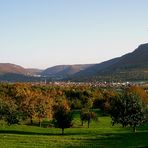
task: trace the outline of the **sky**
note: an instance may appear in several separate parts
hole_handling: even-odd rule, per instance
[[[98,63],[116,57],[120,56],[126,53],[131,52],[140,45],[148,42],[148,0],[0,0],[0,63],[12,63],[20,65],[26,68],[37,68],[44,69],[55,65],[72,64],[79,64]]]

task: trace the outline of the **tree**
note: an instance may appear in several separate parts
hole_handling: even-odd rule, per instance
[[[83,122],[87,121],[88,125],[88,129],[91,121],[92,120],[97,120],[97,116],[95,112],[92,112],[87,109],[82,109],[80,114],[80,118],[82,122],[82,126],[83,126]]]
[[[35,115],[39,121],[39,125],[41,128],[41,123],[44,117],[45,118],[51,119],[52,113],[51,114],[52,110],[52,99],[50,97],[46,96],[41,93],[36,93],[38,94],[35,102],[35,114],[37,115]]]
[[[32,90],[29,90],[25,91],[24,95],[21,100],[20,103],[19,107],[25,116],[29,118],[30,120],[31,126],[33,123],[33,119],[34,119],[36,115],[35,110],[35,105],[37,96],[36,92],[30,91]]]
[[[137,94],[140,98],[144,104],[148,105],[148,95],[145,90],[141,87],[137,86],[131,86],[128,90],[129,92]]]
[[[53,110],[54,108],[53,112],[54,111],[53,117],[54,119],[54,123],[55,127],[61,128],[62,130],[62,136],[64,133],[64,129],[66,128],[70,128],[72,126],[72,122],[73,118],[72,113],[69,106],[67,101],[65,100],[59,102],[54,106]]]
[[[119,96],[111,100],[111,107],[110,112],[112,120],[113,125],[116,124],[122,124],[123,127],[125,127],[129,125],[132,127],[134,132],[136,131],[136,127],[143,123],[144,121],[144,110],[142,102],[140,98],[137,94],[129,92],[127,89],[126,91],[121,94],[117,95]]]
[[[19,115],[17,108],[17,106],[14,101],[15,100],[13,100],[7,96],[3,96],[3,98],[0,98],[0,119],[4,119],[7,123],[9,125],[14,124],[18,124],[19,120],[18,114]]]
[[[7,111],[6,112],[7,108],[6,103],[4,99],[2,98],[1,97],[3,96],[0,96],[0,119],[1,121],[4,117]]]

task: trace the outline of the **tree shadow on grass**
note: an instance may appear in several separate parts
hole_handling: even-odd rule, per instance
[[[14,130],[0,130],[0,134],[8,134],[23,135],[32,135],[47,136],[62,136],[60,135],[64,136],[68,136],[81,135],[88,135],[88,133],[80,133],[74,132],[72,133],[73,132],[67,133],[69,132],[66,133],[65,131],[64,135],[61,134],[61,130],[58,130],[60,131],[56,133],[52,133],[48,132],[50,133],[35,132],[22,131]]]
[[[68,148],[81,148],[79,147],[92,148],[131,148],[129,147],[136,148],[148,148],[148,130],[144,130],[146,131],[138,131],[137,133],[133,133],[128,131],[125,132],[121,131],[114,133],[100,133],[93,134],[86,132],[80,132],[82,133],[77,132],[73,132],[67,133],[65,131],[65,135],[62,136],[71,136],[76,135],[76,137],[69,138],[70,142],[71,140],[72,145],[66,146]],[[59,133],[50,133],[32,132],[25,131],[11,130],[0,130],[0,134],[8,134],[25,135],[29,135],[48,136],[61,136],[60,130],[59,129]],[[76,143],[75,140],[79,142],[79,144]]]
[[[82,139],[81,144],[76,146],[70,146],[66,148],[78,148],[82,147],[89,148],[89,147],[94,148],[132,148],[148,148],[148,131],[140,131],[142,132],[133,133],[129,132],[125,133],[107,133],[101,134],[97,136],[94,138]]]
[[[21,135],[55,135],[57,134],[51,133],[45,133],[31,132],[22,131],[12,130],[0,130],[0,134],[14,134],[18,135],[16,134]]]

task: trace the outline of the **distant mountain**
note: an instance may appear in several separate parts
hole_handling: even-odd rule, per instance
[[[42,70],[36,69],[26,69],[21,66],[9,63],[0,63],[0,81],[7,82],[7,81],[10,82],[29,82],[40,81],[40,79],[36,77],[33,76],[37,75],[41,75],[39,74],[43,71]]]
[[[61,79],[66,78],[79,72],[84,70],[93,65],[94,64],[83,64],[85,65],[81,64],[83,65],[60,65],[49,68],[48,68],[41,73],[42,76],[50,77],[54,79]]]
[[[73,80],[78,80],[82,81],[89,80],[109,80],[107,81],[116,80],[133,80],[148,80],[148,44],[141,44],[136,50],[131,53],[129,53],[120,57],[109,60],[110,61],[103,62],[99,64],[95,64],[95,65],[88,68],[83,71],[79,72],[75,74],[70,78]]]
[[[31,76],[40,74],[43,70],[32,68],[33,69],[29,68],[27,69],[21,66],[9,63],[0,63],[0,74],[4,74],[11,73],[16,74],[31,75]]]
[[[40,75],[43,71],[44,70],[32,68],[28,68],[27,70],[26,68],[27,74],[28,75],[35,76],[36,75]]]
[[[89,67],[84,70],[77,73],[72,76],[73,77],[89,77],[93,76],[97,74],[101,71],[102,71],[111,66],[119,61],[119,58],[114,58],[116,59],[112,59],[98,64],[95,64]]]
[[[58,73],[66,69],[67,67],[68,69],[68,65],[57,65],[59,66],[55,66],[48,68],[43,71],[41,75],[46,76],[54,76]]]
[[[18,65],[7,63],[0,63],[0,74],[13,73],[18,74],[22,74],[26,75],[27,73],[26,69]]]
[[[139,69],[148,68],[148,44],[143,44],[139,46],[136,50],[131,53],[129,53],[121,57],[120,58],[118,62],[111,66],[109,70],[113,70],[126,69]]]
[[[138,47],[137,49],[130,53],[124,55],[101,63],[95,64],[91,64],[69,65],[60,65],[48,68],[44,70],[34,69],[26,69],[18,65],[7,63],[0,63],[0,81],[23,82],[33,81],[52,80],[61,80],[82,81],[148,81],[148,42],[147,44],[143,44]],[[41,77],[38,76],[40,75]]]

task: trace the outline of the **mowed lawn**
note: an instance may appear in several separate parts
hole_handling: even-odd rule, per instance
[[[36,126],[18,125],[7,126],[5,125],[0,125],[0,148],[55,148],[90,148],[127,148],[125,147],[133,148],[137,147],[141,148],[145,148],[148,147],[148,125],[143,126],[138,128],[136,133],[133,133],[131,128],[123,128],[118,125],[119,126],[112,126],[110,117],[107,117],[101,116],[97,122],[91,122],[89,130],[87,127],[87,124],[85,123],[84,127],[81,127],[81,123],[80,121],[78,112],[75,112],[74,123],[74,127],[65,130],[65,135],[60,135],[61,131],[60,129],[52,128],[41,128]]]

